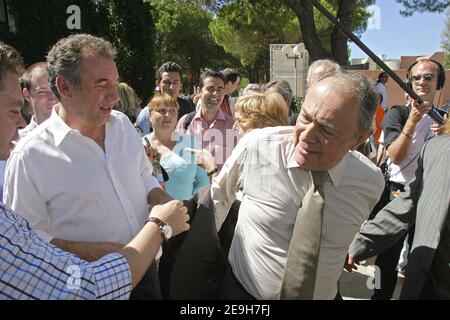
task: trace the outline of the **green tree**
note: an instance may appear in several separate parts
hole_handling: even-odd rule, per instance
[[[170,0],[150,0],[151,4],[154,8],[153,12],[156,30],[155,45],[156,67],[165,61],[175,61],[183,67],[187,78],[187,89],[192,93],[193,84],[198,82],[201,69],[205,67],[216,68],[221,68],[229,66],[238,67],[240,62],[228,54],[218,45],[214,41],[209,30],[209,25],[212,20],[212,13],[194,1]]]
[[[446,21],[443,32],[442,33],[442,48],[444,49],[445,55],[445,64],[446,68],[450,68],[450,7],[446,12]]]
[[[154,76],[154,53],[155,29],[151,12],[151,7],[149,3],[139,0],[126,1],[118,0],[100,0],[98,3],[98,16],[101,21],[101,27],[98,33],[114,44],[118,52],[116,61],[122,81],[126,82],[135,89],[136,93],[145,101],[151,96],[153,90]]]
[[[25,0],[9,0],[8,5],[14,18],[16,30],[15,34],[6,31],[1,34],[2,38],[17,48],[21,53],[27,65],[35,62],[44,60],[49,48],[59,39],[67,36],[72,33],[78,32],[95,33],[98,29],[95,17],[96,14],[95,5],[92,1],[80,0],[49,0],[45,1]],[[68,30],[66,23],[70,15],[66,13],[67,9],[71,5],[77,5],[81,10],[81,30]]]
[[[324,58],[331,58],[342,65],[346,65],[348,61],[348,39],[337,27],[333,26],[330,35],[321,39],[318,33],[317,14],[321,15],[313,6],[310,1],[290,0],[283,0],[295,13],[298,18],[302,35],[305,46],[309,53],[311,61]],[[325,7],[348,29],[358,34],[365,30],[366,26],[366,21],[369,16],[365,9],[368,5],[374,4],[374,0],[360,0],[356,1],[334,0],[321,1],[320,3]],[[329,44],[330,50],[326,49]]]
[[[421,13],[426,12],[442,12],[450,6],[450,1],[432,0],[396,0],[396,2],[402,4],[404,8],[399,12],[405,16],[410,16],[417,12]]]
[[[264,81],[268,81],[269,65],[269,48],[271,43],[297,43],[300,39],[298,32],[298,22],[294,13],[280,1],[266,0],[255,1],[243,0],[237,0],[222,6],[219,10],[215,19],[211,22],[210,27],[214,40],[228,52],[240,60],[243,66],[247,67],[249,74],[249,78],[251,82],[259,82],[259,74],[264,74]]]

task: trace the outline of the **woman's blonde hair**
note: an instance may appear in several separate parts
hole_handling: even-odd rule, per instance
[[[445,134],[450,136],[450,116],[449,119],[448,118],[445,124],[445,130],[444,132]]]
[[[118,94],[120,98],[120,111],[128,115],[134,115],[136,111],[136,109],[141,105],[142,101],[137,95],[133,89],[126,83],[122,82],[117,85]]]
[[[246,130],[256,128],[262,128],[272,126],[281,126],[289,124],[289,119],[288,108],[285,101],[281,95],[272,91],[270,91],[264,94],[260,93],[253,93],[252,95],[240,97],[236,103],[235,110],[240,113],[239,124]]]
[[[175,108],[178,112],[179,108],[179,106],[177,99],[167,94],[163,93],[161,94],[157,94],[153,96],[148,105],[149,105],[149,110],[152,111],[156,111],[160,106],[171,107]]]

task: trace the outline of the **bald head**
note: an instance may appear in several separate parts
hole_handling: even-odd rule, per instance
[[[335,62],[331,60],[327,59],[320,59],[322,60],[317,60],[313,62],[310,66],[308,70],[307,79],[307,84],[309,85],[313,82],[318,80],[320,78],[329,73],[333,73],[336,72],[341,71],[341,67]]]

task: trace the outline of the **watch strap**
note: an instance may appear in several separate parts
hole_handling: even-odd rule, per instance
[[[164,226],[168,225],[157,217],[150,217],[146,220],[146,224],[148,222],[152,222],[156,224],[159,227],[163,241],[164,241],[168,240],[163,231]]]

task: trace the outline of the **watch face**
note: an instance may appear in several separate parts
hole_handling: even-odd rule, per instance
[[[172,235],[172,229],[170,225],[166,224],[165,224],[162,229],[162,231],[164,234],[166,238],[166,239],[170,239]]]

